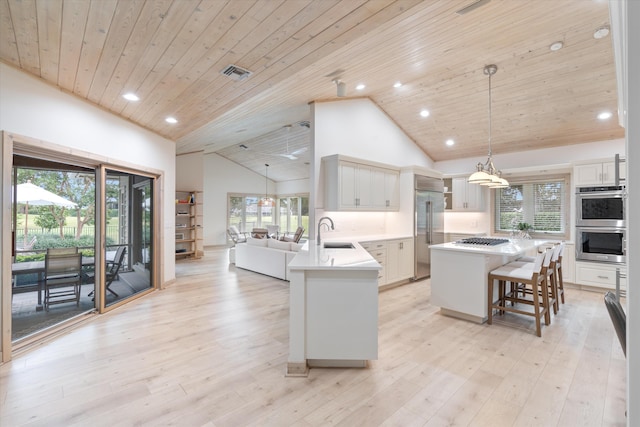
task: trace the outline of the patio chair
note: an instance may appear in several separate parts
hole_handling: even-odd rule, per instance
[[[233,241],[234,245],[238,243],[246,242],[247,237],[245,232],[240,232],[237,227],[232,225],[227,230],[227,232],[232,241]]]
[[[282,241],[286,241],[290,242],[299,243],[300,240],[305,230],[303,227],[298,227],[292,237],[287,236],[286,232],[280,239]]]
[[[75,301],[77,306],[79,306],[80,296],[82,265],[82,253],[69,253],[59,255],[47,254],[45,257],[45,268],[44,289],[45,293],[44,302],[44,308],[47,312],[51,305],[71,302]]]
[[[251,232],[251,237],[254,238],[260,239],[267,238],[268,236],[268,230],[265,228],[253,228]]]
[[[117,278],[121,268],[124,261],[124,256],[126,252],[126,247],[122,246],[119,246],[114,257],[113,261],[107,260],[106,263],[105,276],[106,280],[105,284],[106,290],[116,297],[120,296],[113,290],[110,287],[115,279]],[[90,272],[86,274],[90,278],[94,278],[94,272]],[[91,296],[95,293],[92,290],[87,296]]]
[[[78,248],[76,247],[56,247],[52,248],[47,248],[47,255],[62,255],[73,254],[78,253]]]

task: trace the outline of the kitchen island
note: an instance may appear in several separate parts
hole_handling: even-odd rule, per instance
[[[309,366],[333,367],[365,367],[368,360],[376,360],[378,353],[378,271],[381,267],[365,249],[355,241],[325,242],[317,246],[314,241],[309,241],[288,265],[290,284],[289,354],[287,369],[287,376],[307,376]],[[325,249],[325,243],[334,247]]]
[[[538,247],[550,242],[546,240],[522,239],[509,239],[504,243],[493,245],[480,245],[452,242],[430,246],[431,250],[432,269],[431,274],[431,304],[441,307],[441,313],[450,316],[481,323],[487,320],[488,312],[488,273],[498,267],[512,261],[525,254],[534,254]]]

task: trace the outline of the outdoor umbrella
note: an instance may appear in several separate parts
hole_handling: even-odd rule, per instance
[[[28,223],[28,209],[29,205],[40,206],[49,206],[51,205],[63,207],[75,207],[77,204],[51,192],[33,184],[29,181],[26,183],[17,185],[17,203],[25,203],[25,210],[24,241],[26,246],[27,241]]]

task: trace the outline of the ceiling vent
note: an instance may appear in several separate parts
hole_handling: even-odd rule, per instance
[[[221,71],[221,74],[225,75],[237,81],[241,81],[249,77],[253,73],[248,70],[242,68],[238,66],[231,64]]]
[[[308,121],[301,121],[297,124],[299,124],[299,126],[303,127],[310,128],[310,122]]]

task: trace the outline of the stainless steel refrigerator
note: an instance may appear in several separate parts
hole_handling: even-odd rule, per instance
[[[417,175],[415,177],[415,196],[414,237],[415,262],[414,279],[417,280],[430,276],[431,268],[430,245],[444,243],[444,185],[441,179]]]

